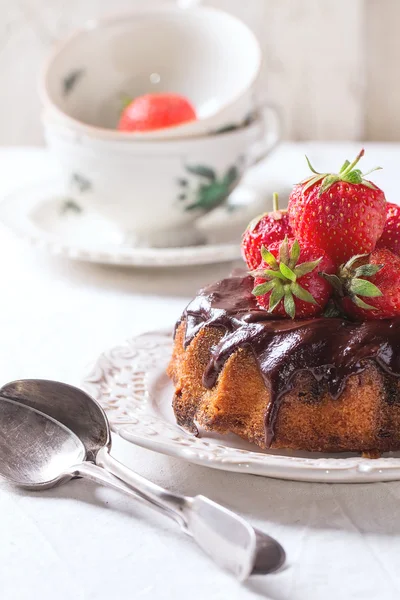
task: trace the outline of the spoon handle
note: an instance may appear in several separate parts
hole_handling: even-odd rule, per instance
[[[181,495],[174,494],[134,472],[111,456],[106,448],[102,448],[97,454],[96,459],[96,463],[118,478],[125,482],[129,486],[140,496],[146,500],[148,500],[165,509],[174,515],[175,520],[179,522],[183,529],[187,530],[187,521],[186,510],[190,507],[192,499],[186,497]]]
[[[187,497],[175,494],[155,484],[129,469],[110,455],[107,448],[103,448],[97,453],[96,463],[129,485],[138,495],[162,507],[173,514],[175,519],[180,520],[185,532],[191,535],[200,547],[219,565],[232,573],[241,580],[246,579],[250,574],[255,563],[257,551],[257,538],[254,528],[245,520],[235,513],[203,496]]]
[[[117,477],[113,475],[104,468],[101,467],[90,462],[85,462],[75,467],[72,474],[75,477],[81,477],[111,488],[124,493],[132,497],[137,501],[153,508],[171,518],[179,524],[185,530],[185,524],[180,516],[177,519],[177,515],[166,507],[158,503],[135,492],[133,488]]]

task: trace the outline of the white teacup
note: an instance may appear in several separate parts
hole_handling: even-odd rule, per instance
[[[44,108],[64,123],[93,137],[105,139],[164,139],[172,137],[197,137],[213,132],[230,123],[239,125],[254,108],[253,101],[254,84],[259,74],[262,54],[260,46],[251,30],[242,21],[227,13],[211,7],[195,7],[183,10],[174,5],[140,9],[134,13],[89,23],[58,45],[48,59],[40,83],[40,92]],[[186,96],[195,107],[199,119],[189,123],[150,132],[120,133],[116,128],[122,108],[123,97],[136,97],[144,93],[174,92]]]
[[[50,148],[59,161],[67,188],[81,208],[90,207],[120,226],[126,233],[131,244],[163,247],[193,244],[202,242],[194,224],[198,218],[224,204],[248,168],[266,156],[279,140],[279,123],[274,109],[266,107],[252,123],[232,131],[211,136],[178,140],[139,142],[126,143],[122,141],[98,140],[61,125],[44,115],[45,137]]]

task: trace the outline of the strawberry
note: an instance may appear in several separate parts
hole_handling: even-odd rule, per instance
[[[257,268],[261,261],[261,246],[267,247],[276,242],[282,241],[286,236],[292,237],[291,229],[289,225],[289,218],[286,210],[279,210],[278,201],[278,194],[273,193],[273,211],[262,214],[252,220],[249,224],[242,237],[242,255],[249,268],[253,270]]]
[[[120,131],[130,132],[137,131],[148,131],[160,129],[177,125],[197,119],[195,110],[189,101],[185,98],[176,94],[165,93],[159,94],[148,94],[136,98],[126,106],[122,112],[117,129]]]
[[[386,217],[386,201],[383,191],[366,179],[360,170],[355,168],[365,151],[361,151],[353,162],[346,161],[338,174],[317,173],[306,158],[313,175],[295,186],[290,196],[288,208],[290,226],[299,242],[316,245],[332,258],[337,266],[343,263],[356,254],[368,253],[373,250],[383,231]]]
[[[329,282],[321,276],[320,271],[333,274],[335,270],[333,262],[324,252],[314,246],[304,245],[300,247],[298,241],[285,238],[284,241],[273,244],[268,248],[261,247],[262,261],[257,270],[251,273],[255,278],[255,287],[252,292],[257,298],[258,305],[274,315],[301,319],[321,314],[332,293],[332,288]]]
[[[386,319],[400,316],[400,258],[388,249],[384,248],[375,250],[368,255],[357,255],[353,257],[345,264],[340,267],[338,275],[327,274],[323,275],[333,286],[340,305],[346,314],[357,320],[365,320]]]
[[[387,210],[386,221],[382,235],[376,244],[376,248],[387,248],[396,254],[400,256],[400,206],[392,203],[387,203]]]

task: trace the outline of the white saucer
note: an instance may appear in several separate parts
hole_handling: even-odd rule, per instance
[[[177,426],[171,407],[173,387],[165,372],[172,350],[172,332],[152,332],[134,338],[119,346],[111,349],[100,356],[92,370],[83,380],[83,388],[105,408],[113,431],[129,442],[168,455],[181,458],[193,463],[218,469],[293,480],[316,482],[345,482],[350,483],[400,480],[400,453],[394,453],[378,459],[369,459],[353,454],[328,454],[276,451],[263,451],[233,435],[223,436],[202,431],[198,438]]]
[[[68,200],[56,182],[46,182],[18,190],[4,198],[0,204],[0,220],[12,231],[27,242],[38,248],[42,248],[54,254],[72,259],[97,263],[143,267],[180,266],[215,263],[235,260],[240,258],[240,236],[248,221],[256,214],[263,211],[264,200],[257,191],[242,186],[237,188],[231,196],[228,206],[220,208],[199,220],[199,229],[205,233],[207,240],[205,245],[174,248],[142,248],[132,247],[124,243],[124,232],[94,212],[88,209],[81,209],[75,202]]]

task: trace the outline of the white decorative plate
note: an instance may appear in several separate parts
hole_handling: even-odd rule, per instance
[[[174,248],[137,248],[124,243],[124,232],[90,209],[83,209],[61,191],[58,182],[43,182],[45,183],[18,190],[4,198],[0,204],[0,219],[6,226],[20,237],[37,248],[42,248],[53,254],[72,259],[107,264],[142,267],[182,266],[232,261],[240,258],[240,236],[250,218],[262,210],[263,198],[254,190],[240,186],[232,193],[227,206],[219,208],[199,220],[199,229],[204,231],[208,241],[204,245]]]
[[[369,459],[354,455],[336,454],[328,455],[274,451],[262,451],[233,435],[224,436],[202,432],[197,438],[176,425],[171,406],[173,387],[165,372],[172,350],[172,337],[171,332],[148,332],[102,354],[93,369],[84,379],[83,386],[106,410],[113,431],[130,442],[152,450],[183,459],[201,465],[219,469],[286,479],[315,482],[374,482],[400,479],[400,453],[376,459]]]

